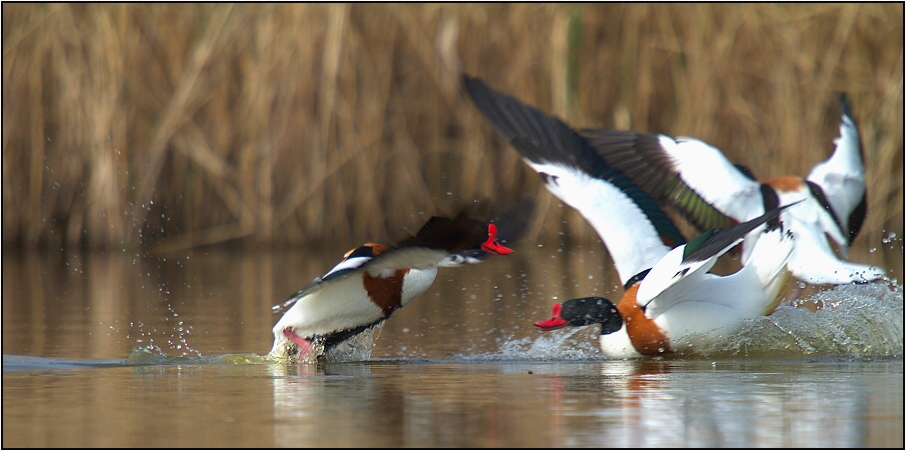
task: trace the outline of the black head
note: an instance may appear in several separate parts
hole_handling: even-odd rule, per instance
[[[456,254],[471,255],[470,253],[500,255],[507,255],[513,251],[502,245],[496,240],[497,230],[496,225],[470,218],[464,211],[458,215],[452,219],[437,216],[433,217],[420,229],[416,235],[399,243],[396,247],[422,247],[443,250]]]
[[[614,304],[605,298],[595,297],[589,297],[569,300],[553,306],[551,319],[535,322],[535,325],[543,330],[554,330],[568,326],[578,327],[601,323],[602,328],[601,333],[603,335],[612,333],[620,330],[623,324],[623,320]]]

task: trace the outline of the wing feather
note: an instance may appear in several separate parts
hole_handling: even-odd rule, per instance
[[[595,229],[610,251],[621,277],[624,282],[665,255],[670,248],[663,243],[682,244],[685,240],[653,198],[635,184],[622,172],[612,166],[596,152],[586,139],[557,118],[548,116],[510,97],[496,92],[478,79],[464,76],[464,85],[478,108],[498,133],[516,149],[530,166],[542,175],[549,190],[563,201],[579,211]]]
[[[669,290],[674,291],[682,291],[685,286],[694,290],[694,283],[717,262],[718,258],[744,239],[750,232],[771,220],[778,217],[782,211],[795,203],[777,208],[771,209],[758,217],[727,229],[708,231],[684,246],[674,249],[657,264],[643,281],[637,293],[637,302],[643,307]],[[671,294],[670,298],[683,298]]]
[[[707,202],[692,188],[684,183],[677,170],[674,160],[661,145],[659,135],[601,129],[587,129],[582,131],[591,145],[605,161],[625,174],[638,186],[657,201],[660,205],[674,209],[690,221],[700,230],[731,226],[734,222]]]
[[[842,112],[838,137],[834,139],[835,149],[831,156],[825,161],[816,165],[808,175],[807,180],[819,186],[848,238],[850,245],[860,230],[866,214],[866,193],[862,145],[858,127],[843,93],[840,98]]]

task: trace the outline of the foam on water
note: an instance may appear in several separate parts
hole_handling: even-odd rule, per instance
[[[352,337],[333,347],[323,355],[329,362],[339,362],[362,361],[370,359],[375,342],[380,335],[383,328],[383,323],[380,323]]]
[[[890,285],[879,283],[864,285],[844,285],[824,290],[804,298],[798,304],[811,301],[819,306],[817,311],[789,306],[781,306],[772,315],[748,321],[738,334],[710,348],[697,350],[703,354],[725,354],[747,356],[816,356],[891,357],[904,355],[904,287],[894,282]]]
[[[580,328],[565,328],[562,332],[552,333],[546,333],[534,339],[527,338],[508,340],[502,343],[499,351],[495,352],[469,355],[461,355],[457,358],[468,360],[508,361],[523,361],[527,360],[550,361],[568,361],[598,359],[603,357],[596,340],[573,339],[582,329]],[[579,334],[581,338],[587,334]]]
[[[781,306],[772,315],[748,321],[740,332],[719,342],[696,348],[689,356],[736,357],[891,357],[904,355],[904,287],[895,282],[890,284],[847,285],[830,288],[801,299],[799,305],[810,303],[819,306],[816,312],[803,307]],[[569,339],[581,328],[568,328],[561,331],[542,335],[535,339],[526,338],[505,341],[498,352],[458,357],[468,360],[581,360],[605,358],[598,347],[597,335],[583,342]]]

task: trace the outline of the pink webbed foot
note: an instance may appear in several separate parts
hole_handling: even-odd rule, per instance
[[[299,352],[300,358],[304,358],[312,353],[312,346],[311,342],[307,340],[296,335],[289,327],[283,330],[284,336],[299,346]]]

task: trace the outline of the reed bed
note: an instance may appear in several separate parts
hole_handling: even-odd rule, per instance
[[[891,232],[903,237],[903,98],[903,4],[757,5],[337,4],[4,4],[2,8],[3,57],[2,232],[4,247],[144,247],[162,251],[237,240],[257,246],[394,239],[436,212],[450,212],[475,198],[509,201],[526,194],[539,198],[528,240],[597,240],[592,230],[542,189],[538,179],[496,135],[461,91],[458,78],[463,71],[579,127],[611,127],[694,136],[720,147],[735,162],[748,165],[758,175],[804,174],[830,154],[839,116],[838,93],[846,90],[862,130],[868,182],[869,215],[859,242],[875,245]]]

